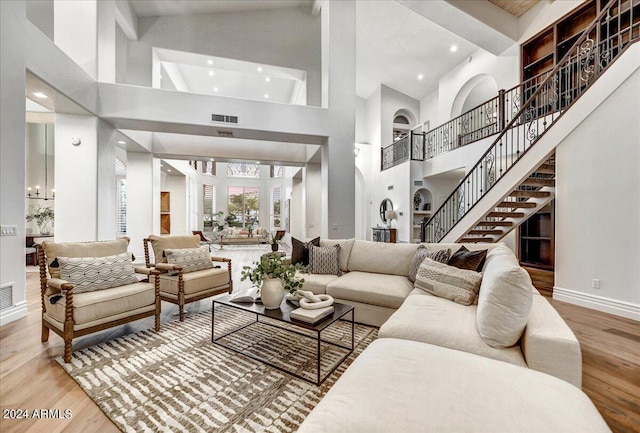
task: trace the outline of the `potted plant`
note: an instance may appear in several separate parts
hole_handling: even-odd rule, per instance
[[[38,226],[40,234],[47,235],[50,233],[49,221],[53,224],[54,218],[54,212],[53,208],[49,207],[44,207],[39,206],[35,207],[32,207],[26,217],[27,222],[35,221]]]
[[[262,302],[266,309],[278,309],[284,297],[285,292],[294,293],[303,286],[304,278],[296,277],[296,272],[308,272],[308,268],[300,264],[285,264],[280,256],[271,253],[263,255],[259,262],[254,262],[252,266],[248,265],[243,267],[241,281],[248,279],[256,286],[261,286],[261,294]]]
[[[277,252],[279,248],[280,239],[277,236],[277,232],[273,232],[272,234],[271,232],[267,240],[267,241],[271,246],[271,248],[273,252]]]

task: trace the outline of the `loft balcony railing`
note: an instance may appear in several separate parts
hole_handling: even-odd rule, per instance
[[[489,148],[429,220],[422,223],[421,242],[440,242],[452,229],[486,194],[553,125],[629,46],[640,38],[640,21],[635,7],[640,0],[611,0],[601,11],[552,70],[518,86],[518,90],[508,96],[513,107],[510,111],[510,119]],[[519,100],[525,101],[520,105]]]
[[[385,148],[381,149],[381,170],[385,170],[409,160],[414,160],[423,161],[425,149],[424,142],[424,133],[417,133],[411,132],[401,137],[401,138]]]

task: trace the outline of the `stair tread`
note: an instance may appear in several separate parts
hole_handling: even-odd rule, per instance
[[[538,198],[542,198],[549,197],[552,193],[548,191],[542,191],[520,190],[516,190],[511,193],[510,194],[511,197],[521,197]]]
[[[503,230],[489,229],[472,229],[466,234],[475,235],[499,235],[503,234]]]
[[[524,213],[522,212],[514,212],[498,211],[494,211],[489,213],[487,216],[490,217],[506,217],[519,218],[524,217]]]
[[[474,237],[466,238],[468,237],[464,237],[459,240],[460,243],[467,243],[486,242],[493,243],[494,239],[493,238],[481,237]]]
[[[502,202],[496,205],[496,207],[501,208],[533,208],[537,207],[537,204],[533,202],[528,202],[524,201],[520,202],[510,201],[505,201],[507,202]]]
[[[535,170],[536,173],[553,174],[555,174],[555,165],[551,164],[544,164],[539,167],[539,168]]]
[[[555,179],[535,178],[526,178],[521,184],[521,185],[532,186],[555,186]]]
[[[513,222],[509,221],[480,221],[476,226],[476,227],[483,226],[498,226],[509,227],[513,226]]]

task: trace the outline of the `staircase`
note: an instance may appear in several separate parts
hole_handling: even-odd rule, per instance
[[[587,92],[602,75],[634,43],[640,38],[640,24],[632,15],[638,0],[610,0],[552,70],[539,79],[534,87],[522,82],[517,100],[524,102],[484,154],[430,219],[421,225],[421,242],[496,242],[552,200],[555,192],[555,147],[593,111],[609,94],[605,88],[592,92]],[[552,128],[561,118],[565,128]],[[621,20],[623,13],[632,14],[625,20]],[[583,108],[571,110],[578,102]]]

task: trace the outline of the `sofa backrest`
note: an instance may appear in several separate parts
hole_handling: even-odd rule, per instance
[[[167,261],[166,257],[164,257],[163,252],[166,249],[197,248],[200,246],[200,239],[198,235],[174,236],[165,236],[149,235],[148,238],[152,246],[154,254],[154,263],[166,263]]]
[[[124,237],[110,241],[71,242],[61,242],[59,243],[46,241],[42,243],[42,247],[46,256],[49,273],[52,278],[60,278],[60,267],[51,267],[51,263],[58,257],[69,257],[73,258],[88,257],[102,257],[120,254],[126,252],[130,241],[129,237]]]
[[[355,240],[348,262],[348,271],[358,271],[393,275],[408,276],[409,269],[417,248],[418,244],[397,244],[376,242],[361,240]]]

